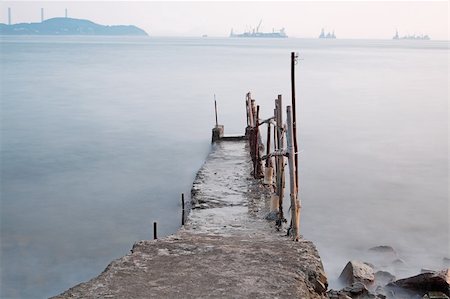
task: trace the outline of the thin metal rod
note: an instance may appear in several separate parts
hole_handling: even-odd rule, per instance
[[[217,107],[216,96],[214,93],[215,112],[215,116],[216,124],[216,128],[218,125],[218,118]]]
[[[184,194],[183,192],[181,197],[182,205],[182,220],[181,222],[183,226],[185,223],[185,205]]]
[[[154,222],[153,225],[153,239],[156,240],[157,238],[157,222]]]
[[[296,112],[296,104],[295,83],[295,62],[296,56],[294,52],[291,52],[291,81],[292,103],[292,111],[293,139],[294,147],[295,155],[294,153],[295,169],[295,175],[296,185],[298,188],[298,156],[297,151],[298,153],[297,134]]]

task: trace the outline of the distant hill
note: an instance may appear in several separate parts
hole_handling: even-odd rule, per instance
[[[8,25],[0,23],[0,34],[3,35],[142,35],[140,36],[148,35],[144,30],[132,25],[122,25],[106,26],[97,24],[88,20],[69,18],[52,18],[39,23],[23,23]]]

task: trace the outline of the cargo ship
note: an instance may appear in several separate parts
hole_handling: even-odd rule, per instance
[[[239,34],[234,33],[233,29],[231,29],[230,37],[234,38],[234,37],[255,38],[286,38],[288,37],[285,31],[285,28],[281,28],[281,29],[277,31],[274,29],[270,32],[261,32],[259,31],[262,21],[263,20],[261,20],[256,28],[253,28],[252,30],[244,32],[245,33],[237,33]]]
[[[336,39],[336,35],[335,34],[333,29],[332,33],[328,32],[329,33],[325,34],[325,31],[323,27],[319,36],[319,39]]]
[[[427,35],[414,35],[416,34],[411,35],[407,35],[400,37],[398,33],[398,30],[396,30],[396,34],[394,35],[392,39],[395,40],[405,39],[406,40],[430,40],[430,37]]]

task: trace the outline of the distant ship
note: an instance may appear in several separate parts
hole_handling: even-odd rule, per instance
[[[279,31],[275,31],[275,29],[272,30],[272,32],[260,32],[259,29],[261,25],[262,21],[263,20],[261,20],[255,30],[255,28],[254,28],[250,31],[245,32],[240,34],[233,33],[233,29],[231,29],[230,37],[234,37],[255,38],[286,38],[288,37],[285,32],[285,28],[281,28]]]
[[[416,34],[410,35],[406,35],[402,37],[399,36],[398,31],[397,29],[396,32],[396,33],[392,39],[395,40],[405,39],[408,40],[430,40],[430,37],[427,35],[414,35]]]
[[[333,29],[332,33],[328,32],[329,33],[325,34],[325,31],[323,27],[319,36],[320,39],[336,39],[336,37],[334,31]]]

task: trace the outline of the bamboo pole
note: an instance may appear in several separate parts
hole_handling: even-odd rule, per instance
[[[277,170],[278,176],[277,187],[277,191],[279,199],[279,204],[280,220],[282,221],[284,220],[283,209],[282,204],[283,206],[284,190],[284,156],[278,156],[277,162]],[[280,150],[283,148],[283,137],[282,139],[283,132],[282,123],[283,125],[282,114],[282,96],[278,94],[277,103],[277,149]]]
[[[293,140],[293,133],[292,114],[291,107],[287,105],[287,146],[288,160],[290,176],[290,188],[291,210],[291,226],[292,236],[294,241],[299,241],[300,219],[300,210],[301,208],[299,199],[297,197],[297,189],[295,175],[296,171],[294,158],[295,154]]]
[[[246,114],[247,128],[249,125],[249,120],[248,105],[248,97],[246,94],[246,104],[245,102],[246,110]]]
[[[254,176],[256,179],[260,178],[261,171],[261,167],[259,144],[259,115],[260,107],[258,104],[256,107],[256,118],[255,122],[254,147],[255,154],[254,169]]]
[[[250,91],[247,95],[248,99],[247,98],[248,107],[249,119],[249,123],[250,127],[253,127],[254,125],[253,119],[253,114],[252,101]]]
[[[274,151],[278,149],[277,146],[277,108],[276,110],[277,103],[276,105],[277,100],[275,100],[274,118],[273,135],[274,140],[273,141],[274,146],[273,144]],[[274,160],[274,164],[273,165],[275,174],[275,181],[277,181],[277,161],[278,161],[275,156]],[[275,183],[274,186],[276,186]]]

